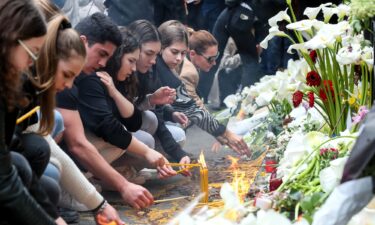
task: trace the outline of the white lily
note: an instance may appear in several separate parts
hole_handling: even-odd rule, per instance
[[[373,47],[369,47],[368,46],[364,47],[364,48],[361,53],[361,60],[362,60],[367,64],[370,69],[371,70],[372,70],[374,66],[373,61],[374,63]]]
[[[339,11],[338,10],[336,7],[324,7],[326,6],[322,7],[322,9],[324,17],[324,22],[327,23],[328,23],[332,16],[332,15],[336,14],[337,15]]]
[[[249,104],[242,106],[243,109],[245,114],[248,115],[252,114],[257,110],[258,106],[255,104]]]
[[[333,4],[331,3],[325,3],[327,4],[323,4],[318,7],[307,7],[304,12],[303,14],[307,16],[308,18],[312,20],[312,19],[316,19],[316,18],[318,14],[322,8],[323,7],[329,6]]]
[[[328,167],[320,171],[319,177],[320,179],[320,184],[322,188],[323,191],[327,193],[328,192],[332,191],[340,182],[340,178],[338,178],[335,172],[331,167]]]
[[[330,166],[322,170],[319,175],[321,187],[324,192],[329,192],[333,190],[337,185],[339,185],[343,172],[345,164],[348,158],[349,157],[342,157],[344,158],[339,158],[330,162]]]
[[[293,49],[298,50],[307,54],[308,52],[307,48],[305,47],[305,43],[296,43],[298,44],[293,44],[288,47],[287,53],[292,54],[294,53],[292,51]]]
[[[268,47],[268,43],[270,39],[271,40],[274,36],[288,36],[285,33],[285,32],[279,30],[278,27],[279,26],[274,26],[269,29],[269,33],[266,37],[260,44],[261,47],[265,49],[269,48]]]
[[[337,38],[340,38],[344,33],[350,29],[350,25],[347,21],[343,21],[336,24],[325,24],[312,39],[306,42],[305,43],[305,47],[309,49],[314,49],[312,50],[327,48],[325,47],[333,48],[333,45]]]
[[[314,149],[324,142],[328,140],[328,136],[320,132],[316,131],[312,131],[308,133],[304,136],[303,142],[305,143],[306,148],[308,151],[309,152],[313,151]]]
[[[350,6],[344,4],[340,4],[337,8],[338,12],[338,15],[337,13],[339,20],[342,20],[345,16],[349,16],[350,10]]]
[[[255,99],[256,103],[259,107],[268,105],[274,97],[276,93],[273,91],[269,91],[265,92],[261,92],[257,98]]]
[[[279,12],[274,16],[269,19],[268,22],[271,28],[272,27],[277,27],[278,25],[276,24],[280,21],[281,21],[285,20],[290,23],[291,21],[291,19],[287,12],[288,11],[288,7],[285,11],[281,11]]]
[[[320,28],[323,24],[321,23],[324,23],[315,19],[309,20],[311,19],[306,19],[304,20],[299,21],[292,23],[291,23],[286,26],[288,29],[300,31],[307,31],[311,30],[313,26],[317,28]]]
[[[337,61],[342,65],[354,64],[358,64],[361,58],[361,46],[358,44],[352,44],[354,45],[344,47],[339,50],[336,56]]]
[[[223,103],[224,101],[224,103],[227,107],[228,108],[233,108],[237,107],[238,104],[241,100],[241,96],[237,94],[233,94],[228,96],[224,99]]]
[[[262,211],[264,210],[262,210],[257,213],[257,225],[268,225],[272,224],[285,225],[291,225],[291,223],[289,219],[288,219],[283,215],[272,210]]]

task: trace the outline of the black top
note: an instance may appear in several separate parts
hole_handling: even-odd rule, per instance
[[[56,94],[56,105],[59,109],[60,108],[71,110],[78,110],[78,89],[74,82],[74,84],[71,89],[66,89]]]
[[[164,61],[161,56],[158,56],[156,66],[155,64],[155,69],[157,76],[160,80],[162,85],[164,85],[168,86],[172,88],[176,88],[180,86],[182,83],[182,82],[178,77],[173,74]]]
[[[20,224],[55,224],[52,218],[47,215],[47,214],[34,199],[29,193],[27,189],[24,186],[16,171],[15,167],[12,165],[10,153],[8,149],[8,144],[14,130],[15,123],[15,116],[12,116],[14,119],[10,120],[5,115],[9,113],[3,100],[0,98],[0,203],[1,207],[11,213],[10,216]],[[14,111],[16,116],[18,114],[17,111]]]
[[[81,74],[78,78],[77,76],[75,83],[78,89],[79,99],[78,107],[84,126],[96,135],[104,139],[105,141],[122,149],[126,149],[129,145],[132,139],[132,135],[129,131],[134,132],[141,128],[142,120],[141,112],[135,108],[132,116],[128,118],[121,117],[113,100],[109,95],[107,89],[96,74],[87,75]]]

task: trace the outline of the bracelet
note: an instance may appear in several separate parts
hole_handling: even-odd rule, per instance
[[[106,200],[102,200],[104,201],[95,209],[94,208],[94,212],[96,215],[102,213],[106,207],[107,207],[108,203]]]

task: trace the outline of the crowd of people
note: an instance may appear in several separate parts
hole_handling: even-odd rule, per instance
[[[184,150],[185,130],[195,125],[215,137],[220,144],[228,146],[240,155],[249,155],[250,151],[243,139],[214,118],[205,105],[213,78],[218,74],[221,103],[225,96],[234,92],[240,87],[255,83],[264,73],[261,65],[269,67],[267,73],[283,68],[284,56],[274,63],[262,64],[259,59],[275,58],[274,52],[261,52],[257,44],[265,33],[267,16],[257,17],[253,10],[260,10],[255,1],[227,0],[155,1],[154,5],[145,0],[135,2],[122,0],[92,1],[100,9],[105,9],[105,13],[97,12],[80,18],[75,7],[85,1],[13,0],[1,0],[0,5],[0,43],[1,47],[0,80],[0,192],[1,224],[65,224],[76,220],[76,211],[92,211],[96,219],[100,217],[118,224],[124,224],[117,212],[96,189],[99,184],[102,189],[117,191],[124,202],[137,209],[145,208],[153,204],[153,195],[142,185],[145,180],[139,173],[143,168],[155,168],[160,179],[178,175],[168,162],[188,164],[193,160],[192,155]],[[278,4],[283,7],[284,2],[269,0],[269,4]],[[182,171],[183,176],[191,176],[190,171]],[[199,21],[205,17],[206,25]],[[70,221],[68,214],[75,218]],[[144,13],[148,8],[152,13]]]

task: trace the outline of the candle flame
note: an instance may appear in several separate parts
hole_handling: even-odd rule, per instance
[[[241,165],[238,163],[239,159],[229,155],[227,157],[230,161],[231,159],[231,164],[228,168],[233,171],[233,179],[231,185],[236,194],[241,202],[243,203],[248,192],[250,187],[250,182],[246,176],[246,172],[241,169]]]
[[[205,158],[203,152],[203,150],[202,150],[199,156],[198,162],[200,163],[203,168],[207,168],[206,161],[205,163]]]
[[[238,169],[239,165],[238,164],[239,158],[236,158],[230,155],[227,156],[227,157],[231,162],[231,166],[230,164],[229,169],[234,170]]]

